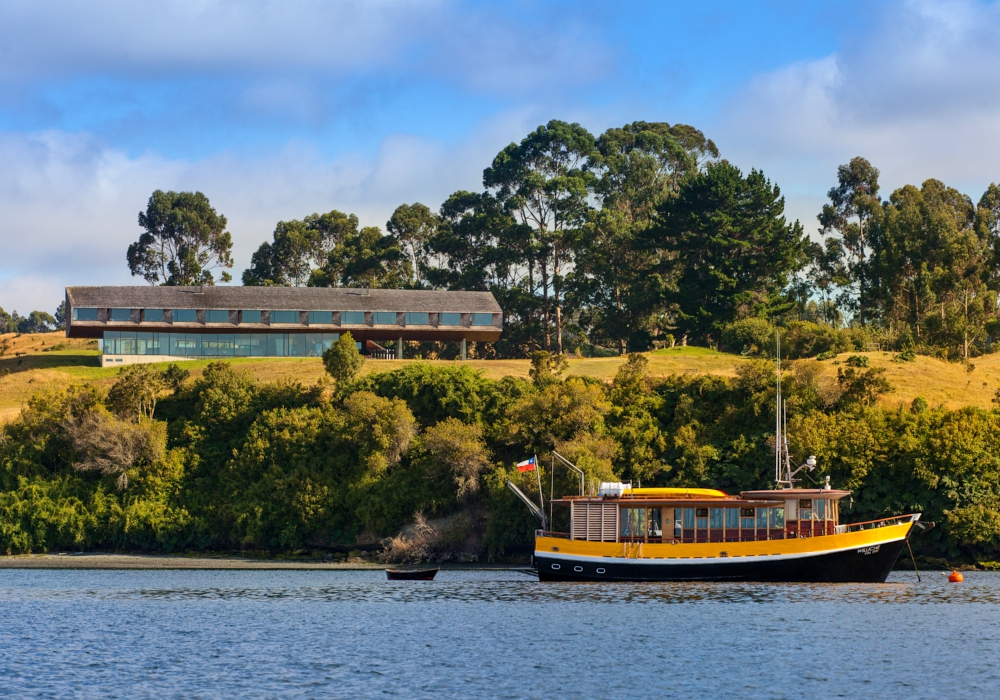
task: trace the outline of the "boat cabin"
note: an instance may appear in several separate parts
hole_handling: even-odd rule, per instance
[[[735,542],[813,537],[839,533],[843,527],[839,525],[839,500],[850,495],[849,491],[826,489],[786,489],[742,492],[738,498],[712,489],[691,489],[629,488],[609,488],[602,483],[601,493],[595,496],[567,497],[553,501],[554,505],[569,506],[570,539],[607,542],[694,543]]]

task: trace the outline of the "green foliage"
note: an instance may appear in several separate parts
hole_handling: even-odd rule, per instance
[[[816,357],[817,360],[822,361],[835,358],[839,354],[834,351],[825,351],[820,353]]]
[[[902,351],[893,357],[892,360],[895,363],[904,363],[916,361],[916,354],[913,349],[907,348]]]
[[[845,406],[859,405],[864,406],[870,406],[883,394],[891,392],[893,388],[889,382],[884,378],[885,368],[868,369],[860,372],[852,366],[847,369],[838,368],[837,382],[841,392],[840,403]]]
[[[870,362],[868,357],[863,355],[850,355],[845,362],[849,367],[864,368],[870,366]]]
[[[721,330],[721,346],[726,350],[746,355],[756,355],[773,356],[776,345],[775,340],[776,329],[764,318],[746,318],[724,325]]]
[[[190,371],[182,368],[177,363],[171,363],[163,370],[162,375],[163,380],[166,385],[171,388],[175,395],[180,393],[184,384],[190,376]]]
[[[137,241],[128,247],[127,260],[132,275],[141,277],[151,284],[175,285],[214,285],[213,268],[221,268],[220,281],[229,282],[232,278],[227,270],[232,267],[232,237],[226,229],[228,219],[216,212],[205,195],[200,192],[165,192],[157,189],[150,197],[145,211],[139,213],[138,223],[144,230]]]
[[[345,383],[351,381],[359,372],[364,362],[364,358],[358,350],[353,335],[349,331],[342,334],[338,340],[323,352],[322,360],[327,373],[339,383]]]
[[[659,270],[672,279],[671,291],[666,295],[667,304],[676,304],[678,325],[690,336],[707,341],[726,324],[748,316],[768,316],[790,310],[795,304],[785,296],[790,274],[801,268],[807,259],[806,237],[799,222],[789,224],[784,217],[784,200],[779,189],[755,169],[744,177],[740,170],[726,161],[719,161],[685,179],[676,197],[667,200],[658,208],[656,223],[645,236],[647,244],[659,250],[664,258]]]
[[[165,385],[163,374],[146,364],[127,365],[121,369],[117,380],[108,393],[106,403],[109,409],[123,419],[134,421],[139,421],[144,418],[152,419],[159,396]]]

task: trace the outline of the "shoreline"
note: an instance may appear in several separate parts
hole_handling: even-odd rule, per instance
[[[138,554],[84,553],[59,553],[55,554],[32,554],[0,556],[0,569],[43,569],[152,570],[324,570],[379,570],[391,567],[390,565],[362,562],[293,561],[287,560],[256,559],[236,556],[198,556]]]

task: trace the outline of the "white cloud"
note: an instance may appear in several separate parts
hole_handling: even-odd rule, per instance
[[[790,213],[812,227],[826,190],[835,183],[836,167],[861,154],[880,169],[883,195],[904,184],[937,177],[977,198],[989,183],[1000,177],[1000,5],[971,2],[911,2],[883,8],[872,29],[850,39],[837,53],[819,60],[797,63],[756,78],[732,100],[719,120],[717,142],[726,156],[746,167],[757,166],[782,185],[788,196]]]
[[[5,212],[0,224],[0,306],[10,310],[53,309],[63,297],[63,286],[78,284],[138,284],[142,281],[129,275],[124,257],[128,246],[141,232],[136,219],[154,189],[202,190],[219,212],[226,214],[234,241],[234,277],[238,280],[260,242],[270,239],[275,222],[333,209],[357,213],[363,224],[383,227],[396,205],[420,201],[435,209],[453,190],[480,188],[482,170],[514,134],[523,134],[538,124],[529,111],[498,115],[481,123],[466,140],[454,146],[417,136],[395,135],[385,138],[375,157],[350,155],[327,161],[309,144],[291,143],[272,153],[249,155],[226,152],[196,161],[169,160],[154,154],[131,157],[88,136],[58,132],[0,134],[0,211]]]

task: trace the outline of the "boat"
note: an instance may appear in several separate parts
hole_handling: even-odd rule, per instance
[[[840,522],[841,504],[852,496],[850,491],[831,488],[829,476],[818,488],[799,488],[801,470],[813,471],[818,463],[813,455],[795,470],[788,449],[785,408],[781,395],[779,358],[775,447],[775,482],[772,488],[742,492],[736,497],[714,489],[678,488],[636,488],[621,482],[601,482],[595,492],[583,496],[583,472],[556,452],[552,456],[580,474],[580,495],[550,499],[550,513],[557,507],[569,508],[569,532],[549,531],[539,478],[540,508],[510,481],[508,485],[540,520],[542,527],[536,531],[533,561],[540,581],[748,581],[771,582],[885,582],[915,527],[922,527],[920,512],[847,525]]]
[[[432,569],[404,570],[386,569],[387,580],[414,580],[429,581],[434,579],[439,570],[437,567]]]

